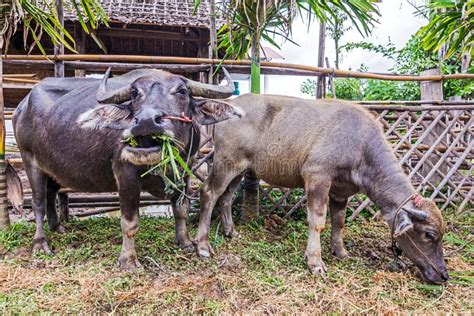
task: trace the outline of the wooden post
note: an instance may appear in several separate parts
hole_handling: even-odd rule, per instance
[[[64,77],[64,62],[62,61],[55,61],[54,66],[54,73],[55,77]],[[56,0],[56,7],[58,18],[60,22],[62,27],[64,27],[63,5],[63,0]],[[63,55],[64,53],[64,45],[60,44],[54,47],[54,54],[57,55]],[[61,35],[63,37],[64,37],[62,33]]]
[[[318,58],[318,67],[324,67],[325,44],[325,31],[326,27],[324,22],[320,23],[319,36]],[[320,75],[317,79],[317,85],[316,98],[320,100],[323,96],[323,92],[325,88],[325,77]]]
[[[215,4],[215,0],[210,0],[209,3],[210,26],[210,37],[209,58],[212,59],[217,58],[217,38],[216,21]],[[211,83],[216,83],[214,79],[215,79],[213,75],[214,71],[214,67],[212,66],[211,65],[209,72],[209,78],[208,82]]]
[[[68,201],[67,193],[60,193],[59,196],[59,214],[60,220],[68,221],[69,217],[69,210],[67,201]],[[65,72],[64,61],[55,61],[54,66],[54,77],[65,77]],[[56,5],[57,15],[62,27],[64,27],[63,1],[64,0],[56,0]],[[84,49],[85,36],[80,34],[79,38],[75,38],[80,40],[78,42],[79,53],[84,53],[83,49]],[[55,55],[64,55],[64,45],[60,44],[54,47],[54,51]],[[77,74],[75,70],[75,75],[84,76],[84,71],[79,70]],[[74,29],[74,37],[78,33],[77,28],[78,28],[75,24]],[[82,28],[81,29],[81,33],[83,33]],[[60,36],[64,38],[63,34]]]
[[[76,49],[79,54],[85,54],[86,52],[86,38],[85,33],[82,27],[79,22],[74,22],[74,39],[76,43]],[[85,77],[86,71],[84,70],[77,70],[76,68],[75,73],[75,77]]]
[[[421,81],[420,84],[421,100],[428,100],[443,101],[443,81]],[[426,138],[424,143],[429,146],[430,146],[435,142],[439,135],[443,132],[443,128],[440,126],[436,126]],[[425,71],[421,72],[420,76],[435,75],[440,75],[440,69],[430,69]],[[437,173],[435,173],[430,180],[430,182],[435,183],[441,181],[441,176]],[[422,170],[423,176],[426,176],[431,170],[428,164],[424,164]],[[445,163],[438,168],[445,175],[447,169]],[[434,166],[437,162],[438,158],[436,157],[430,157],[427,161],[431,161]],[[439,112],[433,111],[433,116],[439,115]]]
[[[5,148],[5,139],[6,135],[5,130],[4,104],[3,89],[3,61],[0,61],[0,230],[3,230],[9,227],[10,223],[7,200],[7,192],[6,171]],[[3,54],[3,34],[0,33],[0,56],[4,55]]]
[[[331,74],[329,77],[329,82],[331,89],[332,98],[336,99],[335,87],[334,80],[334,74]],[[327,68],[330,68],[329,60],[328,57],[325,57],[326,65]]]

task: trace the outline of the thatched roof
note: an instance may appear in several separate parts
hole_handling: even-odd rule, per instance
[[[141,24],[152,24],[176,26],[188,26],[209,28],[209,11],[208,0],[202,0],[195,15],[193,13],[194,7],[193,0],[101,0],[102,5],[111,21],[116,21],[128,24],[132,23]],[[65,18],[69,20],[77,20],[74,14],[68,13],[66,9]]]

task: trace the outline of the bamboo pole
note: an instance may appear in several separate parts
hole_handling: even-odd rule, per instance
[[[72,54],[70,55],[14,55],[2,56],[3,60],[27,60],[32,61],[51,60],[76,61],[80,60],[85,61],[108,62],[132,62],[155,63],[197,64],[210,64],[215,65],[219,64],[226,65],[244,65],[251,66],[251,60],[226,60],[202,58],[184,57],[156,56],[117,55],[102,55]],[[400,81],[435,81],[457,79],[474,79],[474,74],[459,74],[437,75],[422,76],[416,75],[405,75],[369,73],[311,66],[277,62],[268,62],[262,61],[261,66],[273,68],[285,68],[299,70],[303,70],[320,74],[327,75],[334,73],[334,77],[346,77]]]
[[[3,77],[3,81],[8,82],[20,83],[29,84],[35,84],[40,82],[40,80],[30,79],[19,78]]]

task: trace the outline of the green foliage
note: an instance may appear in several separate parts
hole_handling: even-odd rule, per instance
[[[226,50],[226,57],[241,59],[249,57],[250,48],[252,44],[252,39],[256,38],[258,47],[260,46],[260,40],[264,39],[279,49],[279,45],[275,41],[276,36],[290,41],[292,23],[296,16],[307,16],[310,21],[315,18],[321,21],[326,21],[335,16],[334,8],[343,12],[346,16],[361,33],[367,35],[373,26],[374,20],[373,15],[380,15],[377,9],[373,4],[373,0],[328,1],[326,2],[302,0],[280,1],[246,0],[242,1],[233,0],[216,2],[216,11],[221,13],[227,22],[218,32],[219,48]],[[195,0],[195,5],[198,5],[199,0]]]
[[[342,47],[349,52],[355,49],[361,49],[377,53],[394,62],[396,64],[388,71],[398,74],[418,74],[424,70],[440,66],[442,74],[451,74],[461,72],[461,62],[453,57],[440,62],[437,54],[427,52],[422,48],[418,37],[412,36],[402,49],[397,50],[393,43],[389,39],[387,44],[381,45],[366,42],[348,43]],[[351,100],[420,100],[420,94],[419,83],[407,81],[408,82],[373,80],[358,79],[348,78],[335,78],[335,89],[337,98]],[[445,80],[443,83],[444,97],[457,96],[468,98],[474,97],[474,81],[470,80]],[[314,97],[316,92],[312,90],[311,80],[307,80],[302,84],[301,91]],[[474,73],[474,66],[471,65],[467,73]],[[366,71],[368,68],[362,65],[360,71]]]
[[[334,78],[335,92],[338,99],[349,100],[363,100],[365,96],[365,92],[364,81],[359,79],[351,78]],[[307,79],[301,84],[300,91],[313,97],[317,96],[316,95],[316,80]],[[327,96],[332,97],[330,93]]]
[[[420,14],[427,16],[431,16],[429,23],[418,31],[417,36],[421,39],[420,43],[423,48],[434,53],[438,51],[443,45],[446,45],[446,54],[445,58],[458,57],[465,53],[472,55],[474,47],[474,0],[432,0],[420,9]]]
[[[326,34],[334,41],[335,47],[335,58],[334,63],[336,69],[339,69],[339,65],[342,58],[342,52],[341,48],[340,41],[344,33],[352,29],[351,25],[347,26],[345,25],[350,17],[346,13],[339,9],[333,7],[334,14],[329,17],[327,26],[326,27]]]
[[[160,162],[153,166],[141,175],[141,178],[149,174],[158,175],[164,180],[165,184],[164,192],[168,194],[173,194],[175,190],[181,192],[184,196],[184,192],[186,184],[185,180],[186,176],[194,176],[188,164],[189,156],[186,162],[181,156],[180,149],[184,151],[184,145],[180,142],[165,134],[151,135],[153,139],[161,144],[161,157]],[[133,147],[137,147],[139,144],[136,138],[132,136],[123,141]],[[182,173],[178,167],[178,165],[182,169]],[[171,171],[171,177],[167,176]]]
[[[362,49],[373,52],[379,53],[383,56],[395,62],[395,66],[388,70],[393,73],[402,74],[418,74],[427,69],[440,67],[443,74],[461,73],[461,64],[460,60],[453,58],[446,59],[440,62],[437,54],[425,51],[422,47],[420,38],[414,35],[408,41],[402,49],[398,50],[390,40],[384,45],[377,45],[365,42],[344,44],[344,48],[349,52],[355,49]],[[419,84],[415,82],[406,82],[384,81],[368,80],[365,84],[366,86],[364,94],[364,100],[416,100],[420,98]],[[452,96],[472,97],[474,92],[474,82],[471,80],[445,80],[443,84],[445,98]],[[469,74],[474,72],[474,68],[472,65],[468,70]]]
[[[367,80],[365,83],[363,100],[420,100],[420,93],[419,84],[416,82],[403,82],[393,81],[371,80]]]
[[[41,52],[46,54],[40,42],[42,34],[45,32],[55,46],[61,44],[66,48],[75,53],[75,43],[73,38],[65,28],[61,26],[59,18],[57,14],[56,1],[52,0],[38,1],[40,0],[13,0],[1,4],[2,20],[3,24],[0,30],[0,36],[5,36],[7,45],[10,38],[15,32],[19,22],[23,23],[26,33],[25,40],[30,33],[34,40],[34,44],[30,47],[30,51],[36,44]],[[63,2],[64,9],[75,13],[82,27],[87,34],[91,34],[91,30],[96,29],[101,22],[107,24],[108,19],[101,5],[99,0],[67,0]],[[94,40],[97,39],[93,36]]]
[[[307,80],[303,81],[300,87],[300,91],[303,93],[313,97],[317,96],[316,95],[316,80],[310,79],[305,79]]]

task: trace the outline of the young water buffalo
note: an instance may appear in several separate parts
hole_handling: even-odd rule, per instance
[[[311,101],[288,97],[264,95],[245,95],[233,100],[232,104],[243,109],[246,114],[242,119],[221,124],[215,129],[215,153],[213,166],[210,175],[201,191],[201,210],[197,241],[197,251],[200,256],[208,257],[214,253],[208,242],[208,237],[211,213],[218,199],[221,207],[224,231],[227,236],[237,236],[231,216],[231,202],[232,194],[244,173],[249,172],[270,184],[285,187],[305,187],[308,203],[307,216],[309,227],[309,237],[305,255],[309,267],[315,274],[324,274],[327,270],[321,258],[320,233],[325,227],[327,208],[329,204],[332,225],[331,238],[332,252],[338,257],[347,257],[343,244],[342,235],[348,198],[358,192],[364,192],[379,207],[387,220],[395,239],[408,258],[420,269],[424,279],[434,283],[441,283],[449,279],[443,256],[442,243],[444,225],[441,213],[434,203],[415,195],[415,191],[399,166],[379,126],[368,111],[359,106],[332,100]]]
[[[43,228],[43,222],[46,211],[50,228],[55,231],[64,231],[58,220],[55,208],[56,195],[61,185],[80,191],[91,192],[119,191],[123,240],[122,249],[119,259],[122,269],[133,269],[139,265],[135,249],[134,236],[138,229],[138,212],[140,191],[146,191],[160,198],[170,198],[176,222],[176,239],[180,247],[193,247],[186,230],[186,221],[189,202],[185,199],[179,199],[179,193],[168,195],[164,192],[165,185],[161,177],[156,175],[141,176],[150,166],[160,162],[160,142],[150,136],[156,134],[167,134],[183,145],[183,157],[194,154],[199,144],[199,131],[197,124],[211,124],[241,115],[237,109],[225,102],[205,99],[194,99],[195,96],[215,98],[224,98],[233,94],[234,87],[229,75],[225,72],[228,82],[227,86],[214,86],[192,81],[180,76],[157,70],[137,70],[108,81],[110,69],[102,80],[73,78],[59,79],[49,78],[37,85],[18,107],[13,117],[13,124],[16,138],[32,190],[32,206],[36,219],[36,231],[33,241],[33,251],[50,252]],[[134,136],[139,144],[135,147],[129,146],[122,141],[130,136]]]

